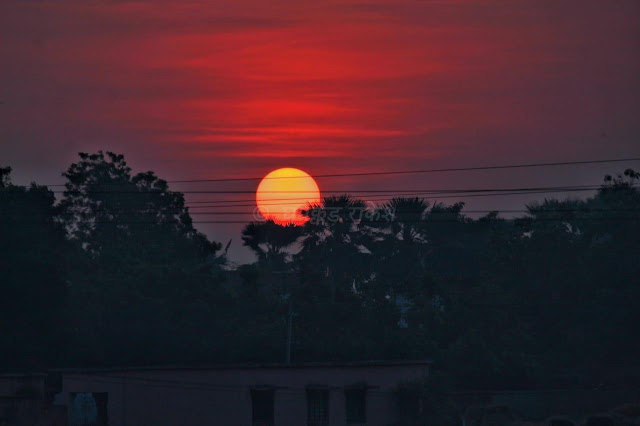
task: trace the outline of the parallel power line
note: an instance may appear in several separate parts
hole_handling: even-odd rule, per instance
[[[515,169],[526,168],[569,166],[610,163],[629,162],[640,161],[640,157],[629,157],[625,158],[590,160],[536,163],[531,163],[499,165],[461,167],[408,170],[375,171],[359,172],[351,172],[324,174],[313,175],[313,179],[320,178],[349,177],[376,176],[418,174],[459,172],[489,170]],[[195,183],[218,182],[260,181],[266,177],[253,177],[232,177],[174,180],[167,180],[166,183]],[[288,177],[285,176],[281,177],[269,177],[265,179],[292,179],[307,178],[304,176],[294,176]],[[44,186],[58,187],[65,186],[65,184],[50,184]],[[115,182],[114,185],[122,185]]]
[[[534,221],[549,222],[640,222],[640,217],[636,216],[613,216],[609,217],[601,217],[569,218],[542,218],[538,217],[534,218],[514,218],[517,219],[530,219]],[[112,221],[101,221],[91,222],[97,225],[160,225],[164,224],[169,225],[174,222],[143,221],[129,220],[116,220]],[[453,218],[449,219],[410,220],[391,220],[387,223],[393,223],[397,222],[406,223],[421,223],[425,224],[432,223],[463,223],[460,218]],[[248,220],[201,220],[199,221],[192,221],[193,224],[247,224]],[[40,223],[36,221],[18,221],[21,223]],[[386,223],[383,221],[378,221],[379,224]]]
[[[571,187],[564,186],[558,187],[520,188],[491,188],[467,190],[462,189],[448,190],[431,190],[427,191],[401,190],[406,192],[363,194],[349,194],[351,198],[366,202],[383,201],[387,202],[391,199],[400,197],[409,198],[419,198],[439,200],[454,198],[492,197],[501,196],[576,192],[593,191],[602,187],[597,185],[583,185]],[[256,207],[256,199],[228,199],[222,200],[214,199],[205,201],[191,202],[186,202],[185,206],[191,210],[196,209],[216,209],[236,207]],[[303,197],[277,198],[261,203],[261,206],[278,206],[299,205],[308,199]],[[155,193],[137,192],[132,194],[152,196]],[[110,194],[120,194],[117,192],[106,192]],[[295,202],[284,202],[290,200],[295,200]]]
[[[531,163],[507,165],[482,166],[415,170],[400,170],[390,171],[368,172],[322,174],[311,176],[315,178],[348,177],[416,174],[471,171],[509,169],[560,166],[565,166],[591,164],[640,161],[640,157],[625,158],[601,160],[590,160],[542,163]],[[256,181],[264,179],[264,177],[248,177],[244,178],[225,178],[203,179],[174,180],[167,183],[185,183],[208,182],[250,181]],[[296,176],[292,177],[268,177],[267,179],[292,179],[305,178],[305,176]]]
[[[361,199],[366,202],[385,201],[395,197],[414,197],[442,199],[453,198],[487,197],[534,194],[592,191],[599,189],[601,185],[570,185],[564,186],[508,188],[416,189],[359,189],[323,190],[322,194],[349,194],[352,198]],[[579,165],[586,164],[609,163],[640,160],[640,157],[604,160],[593,160],[561,162],[469,167],[459,168],[392,171],[326,174],[313,177],[369,176],[384,175],[467,171]],[[255,199],[215,199],[211,200],[186,201],[185,206],[191,209],[209,209],[206,211],[190,212],[191,215],[250,215],[254,212],[226,211],[212,211],[211,209],[238,207],[255,207]],[[82,191],[71,191],[77,195],[90,194],[112,194],[152,196],[159,193],[151,191],[130,191],[108,190],[94,191],[86,189]],[[304,197],[272,198],[261,206],[271,206],[297,205],[308,200]],[[254,190],[220,190],[192,191],[178,191],[187,194],[217,194],[222,195],[245,194],[254,194]],[[239,178],[195,179],[167,182],[174,183],[218,182],[258,180],[263,179],[256,177]],[[192,223],[245,223],[240,221],[195,221]],[[290,190],[292,191],[268,191],[272,193],[284,193],[302,194],[308,191]],[[474,211],[468,210],[462,213],[501,212],[501,210]],[[635,219],[635,217],[610,217],[619,220]],[[610,218],[585,218],[589,220],[606,220]],[[512,211],[512,213],[529,211],[526,210]],[[63,193],[66,191],[51,191],[55,193]],[[614,211],[636,211],[632,209]],[[276,177],[275,180],[289,177]],[[60,184],[50,186],[64,186]]]
[[[407,193],[435,194],[470,193],[523,191],[529,192],[546,191],[550,190],[555,191],[586,191],[598,189],[600,185],[575,185],[571,186],[537,187],[497,188],[444,189],[423,189],[419,188],[397,189],[332,189],[320,191],[321,193],[330,194],[369,193],[374,194],[391,193],[401,195]],[[147,196],[162,193],[151,191],[135,191],[101,190],[97,191],[91,190],[85,191],[70,191],[74,194],[126,194]],[[178,192],[184,194],[256,194],[255,190],[187,190]],[[261,191],[261,193],[268,194],[315,194],[319,191],[300,190],[273,190],[271,191]],[[50,191],[54,193],[64,193],[67,191]]]

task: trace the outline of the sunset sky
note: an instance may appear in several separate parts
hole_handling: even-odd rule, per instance
[[[261,176],[278,167],[297,167],[311,174],[452,167],[625,157],[640,154],[640,2],[635,0],[485,1],[460,0],[266,1],[260,0],[196,1],[73,1],[3,0],[0,8],[0,165],[12,165],[15,183],[61,183],[60,173],[74,160],[78,151],[112,150],[124,154],[136,171],[152,170],[165,179]],[[622,170],[623,165],[466,174],[319,180],[320,189],[413,188],[457,188],[600,183],[603,173]],[[217,240],[234,238],[235,258],[242,259],[238,225],[204,225],[200,228]],[[521,207],[528,198],[470,200],[474,207]],[[255,189],[257,182],[217,185],[215,189]],[[173,185],[178,190],[195,186]],[[199,189],[214,188],[200,183]]]

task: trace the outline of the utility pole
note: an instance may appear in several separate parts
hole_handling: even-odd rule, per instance
[[[292,299],[292,295],[290,291],[288,298],[288,308],[287,329],[286,352],[285,363],[290,365],[291,361],[291,355],[292,333],[292,324],[293,316]]]
[[[291,362],[292,331],[293,313],[293,297],[292,286],[289,282],[289,291],[287,296],[288,300],[287,326],[286,346],[285,359],[285,364],[290,364]],[[273,273],[282,275],[295,273],[295,271],[274,271]]]

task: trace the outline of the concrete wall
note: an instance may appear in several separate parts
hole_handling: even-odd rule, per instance
[[[33,397],[39,397],[41,398],[44,393],[44,381],[47,374],[2,374],[0,377],[0,397],[10,397],[28,394]]]
[[[567,417],[579,422],[587,416],[606,412],[625,404],[640,402],[640,389],[560,389],[558,390],[536,390],[481,392],[472,392],[460,393],[452,395],[460,407],[477,406],[506,406],[522,419],[538,421],[551,417]]]
[[[31,426],[43,424],[47,416],[46,405],[44,399],[45,386],[44,381],[47,374],[4,374],[0,376],[0,424],[8,424],[18,426]]]
[[[242,426],[251,425],[251,400],[250,389],[258,387],[275,387],[274,402],[275,424],[279,426],[304,426],[307,420],[306,389],[311,386],[329,387],[329,405],[330,425],[345,425],[345,406],[344,387],[360,384],[367,384],[367,425],[386,426],[395,420],[395,386],[403,381],[420,379],[428,374],[428,364],[337,366],[240,368],[133,370],[90,372],[63,372],[63,400],[69,405],[69,394],[75,392],[109,392],[108,411],[110,426],[163,424],[168,426],[209,425]]]

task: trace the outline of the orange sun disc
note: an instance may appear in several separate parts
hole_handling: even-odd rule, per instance
[[[276,223],[282,225],[291,224],[302,225],[309,219],[300,214],[300,210],[310,204],[320,203],[320,190],[313,177],[301,170],[294,168],[280,168],[269,173],[261,181],[256,191],[256,201],[260,214],[267,220],[271,219]]]

